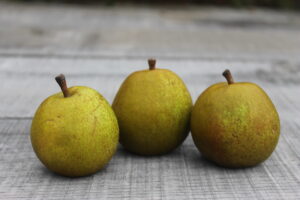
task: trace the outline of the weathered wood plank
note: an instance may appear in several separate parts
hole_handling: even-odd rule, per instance
[[[111,103],[121,83],[131,72],[148,68],[145,59],[117,59],[113,60],[109,59],[83,59],[31,58],[25,58],[11,57],[9,58],[0,58],[0,77],[2,81],[0,97],[0,117],[32,117],[37,107],[44,99],[52,94],[61,91],[54,80],[54,78],[57,74],[62,73],[66,75],[69,86],[76,85],[83,85],[91,87],[99,91]],[[169,68],[181,76],[186,83],[195,101],[199,94],[210,85],[225,80],[221,74],[225,68],[231,69],[237,81],[249,81],[254,82],[263,87],[273,100],[278,109],[280,114],[292,116],[299,119],[299,115],[300,107],[298,103],[300,100],[300,93],[298,92],[300,81],[300,62],[287,62],[283,63],[246,61],[235,61],[193,60],[179,59],[175,60],[169,59],[158,59],[158,67]]]
[[[220,168],[202,159],[189,137],[181,147],[170,154],[164,156],[147,158],[136,156],[119,149],[116,155],[105,169],[94,175],[77,179],[64,178],[48,171],[37,159],[32,150],[29,138],[30,120],[0,120],[0,154],[0,199],[119,199],[226,199],[298,199],[300,195],[300,177],[299,148],[300,142],[298,138],[299,122],[295,120],[282,120],[282,135],[278,146],[275,152],[267,161],[260,165],[252,168],[236,170]]]
[[[246,10],[222,9],[203,7],[165,8],[129,7],[108,7],[94,6],[90,7],[57,5],[27,5],[9,4],[1,2],[0,7],[0,55],[57,55],[64,54],[68,55],[123,56],[149,56],[202,58],[245,59],[298,59],[300,50],[300,14],[265,10]]]

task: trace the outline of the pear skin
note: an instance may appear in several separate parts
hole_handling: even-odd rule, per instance
[[[203,156],[221,166],[236,168],[254,166],[266,160],[271,154],[277,145],[280,133],[280,125],[279,116],[274,105],[266,93],[257,84],[246,82],[234,82],[229,70],[225,70],[224,75],[229,83],[224,82],[215,84],[206,89],[198,98],[193,108],[191,120],[191,130],[193,139],[196,146]]]
[[[149,70],[144,70],[135,72],[128,76],[121,86],[114,100],[112,107],[116,114],[119,123],[120,131],[120,142],[124,148],[131,152],[141,155],[151,156],[164,154],[171,151],[180,145],[186,138],[190,129],[189,128],[190,115],[192,106],[192,99],[184,83],[176,74],[169,70],[165,69],[159,69],[155,67],[155,60],[149,59]]]
[[[52,171],[65,176],[75,177],[93,174],[105,166],[113,156],[117,148],[119,132],[117,120],[115,115],[112,109],[106,100],[95,90],[87,87],[79,86],[72,87],[67,89],[65,84],[61,85],[63,91],[49,97],[41,104],[36,112],[32,122],[31,131],[31,140],[33,148],[37,156],[44,165]]]

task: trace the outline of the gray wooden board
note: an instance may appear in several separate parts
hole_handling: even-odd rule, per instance
[[[299,157],[300,99],[300,14],[265,10],[239,10],[195,7],[176,8],[116,7],[109,8],[54,5],[29,5],[5,3],[1,2],[0,7],[0,151],[0,199],[300,199],[300,161]],[[267,161],[253,168],[232,170],[218,167],[203,159],[193,144],[191,137],[187,138],[183,145],[171,153],[163,156],[146,158],[130,154],[119,147],[117,153],[105,169],[92,176],[75,179],[65,178],[49,172],[38,160],[32,150],[29,137],[31,120],[39,104],[48,96],[60,90],[54,80],[55,75],[62,73],[66,75],[69,86],[76,85],[84,85],[96,89],[111,103],[123,79],[131,72],[147,68],[146,58],[152,56],[158,58],[158,67],[169,68],[178,74],[186,82],[194,101],[203,90],[215,82],[225,81],[221,74],[226,67],[231,70],[236,81],[250,81],[259,84],[269,95],[275,104],[280,115],[282,128],[280,141],[275,151]]]
[[[74,179],[62,177],[49,172],[37,159],[32,150],[29,140],[29,132],[31,120],[0,120],[1,129],[0,186],[0,199],[7,199],[130,199],[256,199],[300,199],[299,147],[300,142],[297,138],[299,127],[299,121],[282,119],[282,135],[278,147],[271,157],[264,163],[253,168],[243,169],[227,169],[218,167],[201,158],[190,137],[185,142],[180,148],[165,156],[146,158],[133,155],[126,152],[120,148],[107,167],[98,173],[92,176]]]
[[[61,91],[53,78],[60,73],[64,73],[67,78],[69,86],[76,85],[83,85],[91,87],[97,90],[111,103],[122,81],[134,71],[148,68],[146,59],[79,59],[35,58],[27,58],[11,57],[9,58],[0,58],[0,76],[3,81],[1,85],[0,101],[3,106],[0,107],[0,117],[32,117],[39,104],[47,97],[54,93]],[[300,100],[300,94],[298,91],[300,83],[300,62],[290,62],[232,61],[227,61],[176,59],[161,59],[157,61],[157,66],[163,68],[168,68],[180,75],[187,85],[192,95],[194,102],[202,91],[211,84],[225,80],[221,74],[227,67],[231,70],[234,76],[237,81],[252,81],[262,86],[273,100],[281,115],[288,115],[299,119],[300,106],[296,103]]]

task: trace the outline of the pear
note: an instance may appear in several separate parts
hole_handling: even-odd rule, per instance
[[[119,134],[119,130],[116,117],[112,109],[106,100],[95,90],[84,86],[75,86],[68,89],[66,83],[64,76],[60,75],[55,78],[63,91],[47,98],[38,108],[33,119],[31,129],[31,140],[33,148],[37,156],[44,165],[50,170],[64,176],[75,177],[93,174],[105,166],[110,160],[116,151]]]
[[[219,165],[226,167],[238,168],[254,166],[266,160],[271,154],[277,145],[280,133],[280,123],[278,114],[275,107],[270,99],[264,91],[257,84],[246,82],[234,82],[229,70],[225,70],[223,74],[228,81],[215,84],[206,89],[198,98],[193,108],[191,120],[191,130],[194,143],[203,156]]]
[[[129,151],[141,155],[147,156],[164,154],[171,151],[180,145],[185,139],[189,132],[189,127],[190,115],[192,107],[192,99],[184,83],[176,74],[169,70],[165,69],[159,69],[155,67],[156,60],[152,59],[148,59],[149,70],[142,70],[130,74],[122,84],[113,102],[112,106],[118,119],[120,130],[120,143]]]

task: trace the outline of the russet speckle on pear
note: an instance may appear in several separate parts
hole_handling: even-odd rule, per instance
[[[280,123],[278,114],[275,107],[270,99],[264,91],[257,84],[246,82],[234,82],[229,70],[225,70],[224,75],[229,83],[224,82],[215,84],[206,89],[198,98],[193,108],[191,120],[191,130],[193,139],[196,146],[203,156],[221,166],[237,168],[240,167],[248,167],[256,165],[267,159],[271,154],[277,145],[280,133]]]
[[[131,152],[141,155],[160,155],[171,151],[180,145],[184,141],[188,134],[189,130],[190,115],[192,106],[192,99],[183,81],[176,74],[169,70],[165,69],[159,69],[155,67],[155,59],[148,60],[149,66],[149,70],[144,70],[135,72],[129,75],[122,84],[113,102],[112,106],[117,117],[120,129],[120,142],[124,148]]]
[[[31,129],[31,140],[33,148],[37,156],[44,165],[52,171],[65,176],[75,177],[93,174],[105,166],[110,160],[116,151],[119,135],[119,130],[116,117],[112,109],[106,100],[96,90],[86,87],[78,86],[67,88],[63,77],[59,82],[63,91],[48,97],[38,108],[33,119]]]

